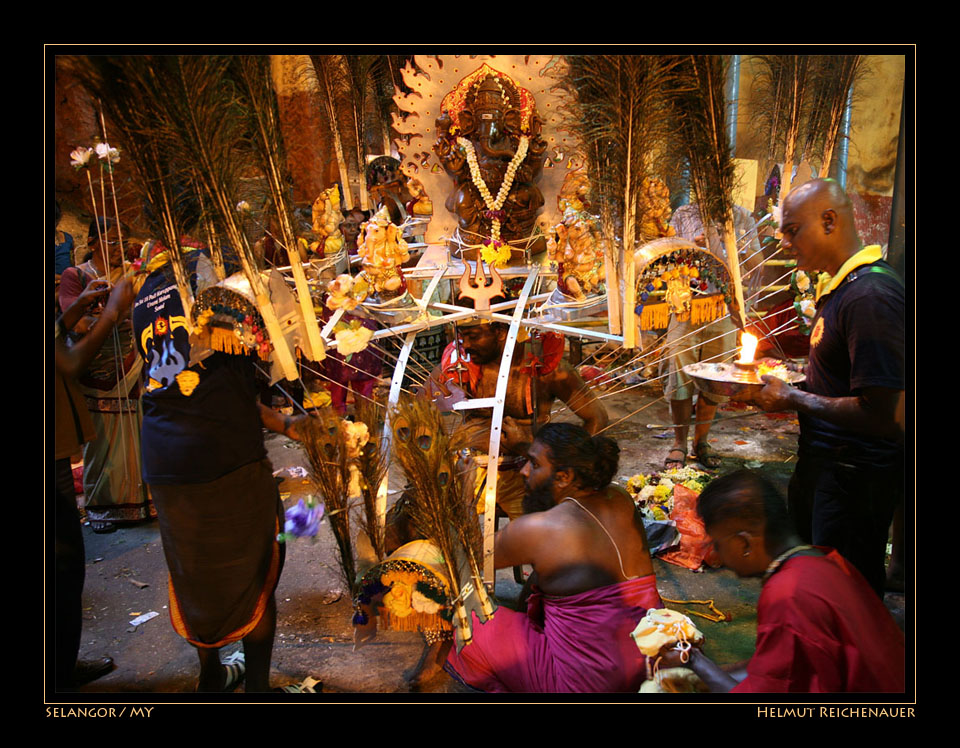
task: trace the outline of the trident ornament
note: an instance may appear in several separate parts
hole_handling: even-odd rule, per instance
[[[503,286],[502,281],[494,266],[489,266],[492,279],[489,284],[483,269],[483,261],[478,256],[476,263],[476,272],[471,282],[469,263],[465,261],[465,270],[459,281],[460,297],[466,297],[474,300],[474,308],[478,311],[490,311],[490,299],[496,296],[503,295]]]

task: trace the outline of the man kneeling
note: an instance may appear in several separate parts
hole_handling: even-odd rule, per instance
[[[763,576],[764,584],[757,606],[757,647],[744,672],[725,672],[697,649],[691,649],[688,666],[715,692],[903,692],[905,683],[904,636],[860,572],[835,551],[802,544],[793,527],[783,500],[769,481],[745,469],[714,480],[703,491],[697,504],[699,513],[723,563],[740,576]],[[670,667],[684,664],[676,651],[665,654],[659,666]]]
[[[636,692],[645,678],[645,663],[629,634],[648,609],[661,607],[642,523],[632,500],[623,490],[609,484],[618,466],[619,448],[608,437],[591,437],[583,428],[566,422],[543,425],[528,451],[528,461],[521,472],[525,482],[524,515],[512,521],[495,536],[495,564],[498,569],[526,563],[533,566],[538,579],[525,615],[500,607],[491,620],[481,625],[474,616],[474,640],[459,652],[451,651],[446,666],[471,687],[492,692]]]

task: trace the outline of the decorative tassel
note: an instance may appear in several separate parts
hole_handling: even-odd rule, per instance
[[[641,317],[640,330],[656,330],[665,329],[668,325],[670,312],[668,303],[664,303],[644,305]]]
[[[718,294],[693,299],[691,303],[690,322],[695,326],[714,321],[727,313],[727,305],[722,295]],[[668,325],[670,312],[668,303],[644,304],[640,322],[640,330],[658,330],[665,329]]]
[[[383,626],[390,630],[408,632],[435,630],[439,628],[445,630],[452,630],[452,623],[443,619],[439,614],[430,614],[415,612],[402,617],[391,614],[385,606],[378,606],[377,612]]]
[[[721,317],[726,313],[727,309],[723,296],[718,294],[705,297],[696,298],[692,301],[691,308],[691,324],[696,326],[713,321]]]

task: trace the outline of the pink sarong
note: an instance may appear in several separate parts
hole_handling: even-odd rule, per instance
[[[446,664],[468,685],[486,692],[637,692],[646,676],[645,660],[630,635],[648,608],[662,607],[653,574],[569,596],[548,596],[536,591],[530,596],[526,615],[500,607],[492,619],[481,625],[473,616],[473,641],[458,653],[452,649]]]

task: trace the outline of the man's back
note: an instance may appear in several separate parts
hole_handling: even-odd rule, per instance
[[[513,521],[498,535],[495,553],[497,567],[501,568],[519,563],[531,564],[537,573],[538,587],[547,595],[567,596],[653,574],[652,566],[641,521],[629,496],[616,486],[609,486],[604,493],[596,492],[576,498],[566,497],[550,510],[526,515]]]

